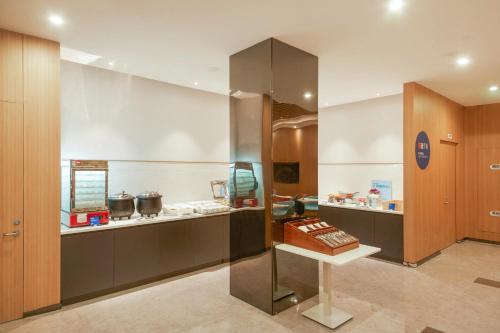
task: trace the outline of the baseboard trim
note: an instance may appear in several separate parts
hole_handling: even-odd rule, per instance
[[[410,267],[415,268],[431,260],[442,253],[441,252],[440,250],[416,262],[406,262]]]
[[[496,245],[500,245],[500,243],[499,241],[487,240],[473,238],[467,237],[463,239],[482,243],[492,244]]]
[[[26,312],[24,312],[23,317],[28,317],[46,313],[49,312],[61,309],[62,308],[62,304],[61,303],[57,303],[46,307],[44,307],[30,311]]]

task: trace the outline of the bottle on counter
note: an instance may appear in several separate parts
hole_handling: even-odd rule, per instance
[[[368,201],[368,206],[371,208],[376,209],[380,209],[382,206],[382,204],[380,196],[380,192],[378,189],[374,188],[373,188],[369,190],[369,193],[367,197]]]

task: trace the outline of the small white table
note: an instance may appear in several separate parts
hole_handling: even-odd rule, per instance
[[[276,249],[299,255],[319,261],[319,304],[303,312],[303,315],[332,329],[336,328],[351,319],[351,315],[334,307],[333,306],[332,270],[332,266],[340,266],[358,259],[366,257],[381,251],[382,249],[361,244],[359,248],[347,251],[337,255],[332,256],[309,250],[287,244],[276,245]]]

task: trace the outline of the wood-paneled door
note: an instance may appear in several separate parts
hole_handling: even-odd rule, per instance
[[[440,146],[440,174],[439,181],[440,201],[441,199],[438,224],[435,229],[437,250],[442,249],[456,242],[456,157],[456,145],[452,143],[441,141]]]
[[[18,103],[0,102],[0,200],[1,204],[0,213],[0,323],[22,317],[23,313],[23,105]]]
[[[477,222],[478,229],[483,232],[500,234],[500,148],[486,148],[479,150],[478,167],[478,182],[477,186],[478,200],[478,214],[479,218]]]

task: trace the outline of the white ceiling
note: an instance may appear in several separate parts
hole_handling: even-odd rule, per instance
[[[470,105],[500,102],[500,91],[493,93],[487,89],[492,84],[500,84],[500,0],[406,0],[406,5],[401,13],[389,13],[386,0],[254,0],[250,1],[228,0],[97,0],[75,1],[53,0],[0,0],[0,27],[7,29],[60,41],[62,46],[102,56],[94,65],[109,68],[108,62],[114,62],[113,69],[141,76],[192,87],[196,81],[199,89],[223,93],[228,91],[228,59],[230,55],[269,37],[274,37],[319,56],[320,69],[319,94],[320,107],[367,99],[401,92],[403,82],[417,81],[464,105]],[[47,19],[50,14],[61,14],[67,22],[61,27],[51,26]],[[463,54],[470,56],[473,62],[466,68],[458,68],[454,62],[456,57]]]

